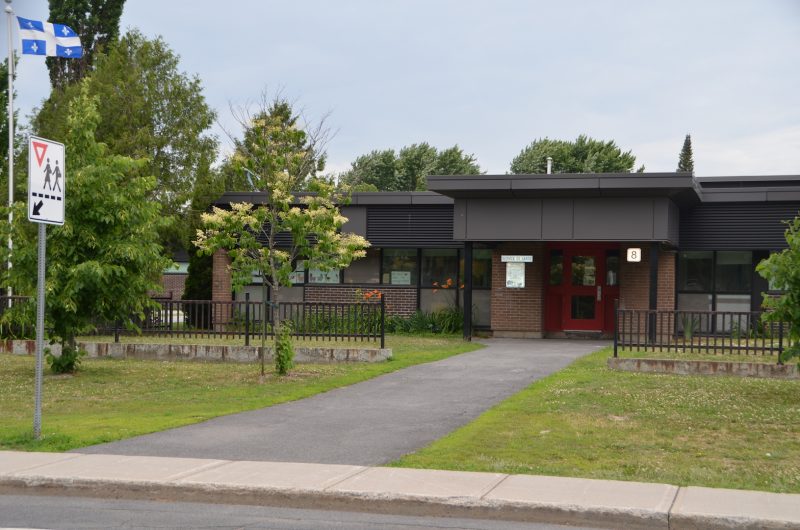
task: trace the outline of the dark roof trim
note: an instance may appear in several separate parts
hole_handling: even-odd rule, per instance
[[[618,173],[584,174],[488,175],[449,176],[428,176],[428,189],[456,198],[505,197],[594,197],[667,196],[683,206],[700,203],[702,193],[691,173],[687,172],[678,173]]]
[[[741,176],[719,177],[704,177],[696,179],[703,190],[703,202],[783,202],[800,200],[800,175],[771,175],[767,176]]]

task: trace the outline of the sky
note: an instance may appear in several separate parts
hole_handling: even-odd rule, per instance
[[[228,132],[241,133],[229,109],[255,102],[263,92],[284,94],[314,124],[324,117],[335,134],[328,146],[328,171],[345,171],[356,157],[376,149],[398,148],[425,141],[442,149],[456,144],[475,156],[483,171],[494,175],[508,172],[511,160],[527,145],[538,138],[573,139],[582,134],[616,142],[624,150],[631,150],[647,171],[674,171],[686,133],[692,135],[696,176],[800,174],[800,0],[623,1],[399,0],[279,1],[127,0],[120,29],[137,28],[150,38],[160,35],[181,58],[180,69],[201,79],[207,103],[219,113],[214,130],[224,151],[230,151]],[[15,86],[23,119],[50,93],[43,57],[22,57]],[[32,19],[48,19],[47,0],[14,0],[15,14]],[[2,23],[2,53],[7,53],[6,23]]]

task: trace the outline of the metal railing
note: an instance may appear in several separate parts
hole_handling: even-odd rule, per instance
[[[382,298],[376,303],[283,302],[279,303],[250,301],[247,294],[245,300],[224,302],[203,300],[194,301],[188,300],[153,299],[157,306],[144,312],[144,318],[133,318],[142,335],[181,338],[208,338],[243,339],[246,346],[263,333],[265,322],[267,336],[273,336],[274,322],[276,314],[282,323],[289,326],[293,337],[310,340],[351,341],[371,341],[380,342],[380,348],[385,347],[385,304]],[[0,297],[0,318],[7,311],[22,311],[35,306],[31,297]],[[90,335],[113,335],[117,343],[121,336],[133,334],[118,323],[98,322]],[[20,337],[24,335],[4,333],[3,336]],[[12,326],[0,320],[0,325]],[[26,319],[19,319],[24,327]]]
[[[784,348],[784,336],[788,330],[788,324],[781,322],[763,322],[761,312],[691,311],[676,310],[672,311],[621,309],[617,308],[615,312],[614,358],[620,350],[641,351],[672,351],[690,353],[732,354],[745,355],[777,355],[779,360]]]

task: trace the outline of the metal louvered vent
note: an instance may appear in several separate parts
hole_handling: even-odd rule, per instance
[[[453,240],[453,205],[437,205],[433,206],[405,206],[367,207],[367,238],[373,246],[380,247],[435,248],[450,247],[461,247],[461,243]]]
[[[798,213],[800,202],[770,203],[751,203],[706,203],[682,212],[680,218],[680,248],[684,250],[733,250],[782,249],[787,247],[784,235],[786,228],[784,221],[793,219]]]

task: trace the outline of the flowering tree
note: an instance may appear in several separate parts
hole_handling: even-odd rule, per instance
[[[244,203],[232,204],[230,211],[218,208],[202,216],[202,229],[198,231],[195,243],[202,252],[210,254],[218,250],[226,250],[231,260],[232,282],[236,290],[250,283],[253,273],[259,274],[263,282],[263,299],[266,305],[267,289],[271,289],[273,301],[280,299],[281,288],[291,286],[290,276],[300,262],[307,267],[323,270],[347,267],[353,260],[364,256],[368,243],[363,237],[340,232],[346,220],[337,207],[346,197],[338,196],[334,184],[316,175],[324,168],[324,146],[326,132],[322,125],[315,128],[300,127],[289,103],[278,97],[269,102],[263,97],[258,112],[252,116],[245,111],[236,116],[245,128],[244,138],[236,142],[236,148],[229,162],[238,170],[246,173],[254,189],[264,193],[263,206]],[[278,311],[273,310],[276,369],[279,374],[285,374],[291,366],[291,347],[286,348],[288,336],[283,328]],[[265,318],[260,355],[262,377],[264,373],[266,324]],[[296,194],[303,188],[309,193]]]

